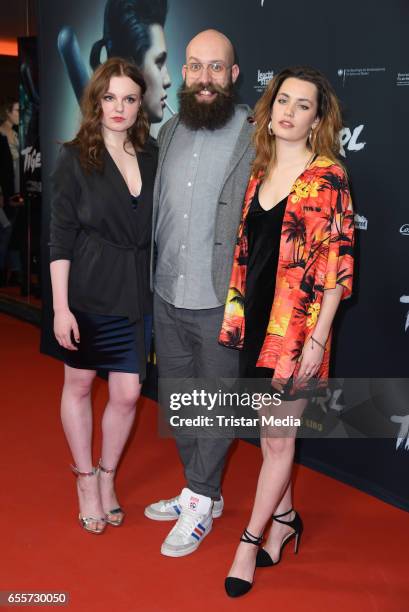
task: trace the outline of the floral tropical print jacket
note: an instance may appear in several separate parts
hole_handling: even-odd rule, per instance
[[[338,283],[343,287],[342,299],[350,297],[352,289],[353,266],[354,222],[353,211],[347,179],[341,166],[322,156],[318,156],[296,181],[287,199],[279,248],[279,258],[274,299],[264,342],[256,365],[274,369],[274,378],[286,382],[298,369],[304,344],[313,334],[320,311],[324,290],[335,288]],[[250,205],[262,176],[252,176],[247,188],[234,256],[232,273],[219,343],[232,348],[242,348],[245,332],[244,304],[248,251],[246,220]],[[317,377],[322,380],[328,378],[331,334],[326,343],[323,360]]]

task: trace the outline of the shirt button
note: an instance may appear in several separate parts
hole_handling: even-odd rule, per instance
[[[192,182],[189,181],[187,184],[189,188],[190,187],[192,186]]]
[[[183,251],[186,247],[183,243],[181,246],[181,247]]]
[[[183,216],[184,219],[187,219],[188,218],[188,214],[185,213]]]
[[[196,154],[195,152],[193,155],[194,158],[197,158],[198,156],[197,152]]]
[[[183,279],[184,277],[184,275],[182,274],[180,274],[180,278]]]

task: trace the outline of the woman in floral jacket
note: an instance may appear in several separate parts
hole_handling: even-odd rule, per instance
[[[284,69],[270,83],[255,109],[256,130],[254,138],[256,156],[245,199],[235,252],[231,281],[220,339],[221,344],[241,350],[241,376],[250,378],[269,377],[273,388],[281,392],[282,405],[274,411],[274,416],[301,416],[312,388],[322,387],[328,377],[332,322],[340,301],[351,295],[353,264],[353,212],[345,170],[336,158],[339,149],[338,134],[342,126],[339,104],[330,84],[319,71],[306,67]],[[243,535],[225,585],[228,595],[236,597],[251,589],[255,567],[273,565],[279,562],[283,546],[294,538],[296,551],[303,527],[300,517],[292,508],[291,478],[296,432],[284,437],[277,428],[269,426],[261,429],[262,465],[251,519]],[[273,518],[269,536],[264,548],[260,548],[263,530],[272,514]]]

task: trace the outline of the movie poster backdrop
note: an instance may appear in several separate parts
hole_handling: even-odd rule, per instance
[[[22,241],[24,245],[23,270],[23,288],[28,294],[33,291],[36,297],[39,297],[39,288],[41,245],[42,186],[41,171],[41,158],[39,124],[40,103],[39,88],[38,49],[38,37],[20,37],[18,41],[20,83],[19,88],[20,120],[19,129],[20,161],[20,176],[21,192],[24,199],[24,222],[26,238]]]
[[[167,83],[161,86],[167,96],[162,118],[152,109],[152,133],[178,109],[177,96],[186,43],[201,29],[216,28],[228,35],[235,45],[240,66],[239,93],[241,101],[253,106],[273,75],[287,65],[308,64],[323,71],[331,81],[342,103],[344,118],[340,153],[349,173],[355,207],[355,224],[357,232],[357,271],[353,298],[343,305],[338,319],[333,373],[339,382],[317,406],[318,410],[336,415],[342,412],[343,379],[365,377],[382,386],[369,408],[375,410],[392,409],[397,434],[394,438],[374,440],[318,439],[301,440],[299,461],[409,510],[409,490],[407,484],[409,461],[409,228],[407,144],[409,133],[409,53],[405,42],[409,25],[409,3],[401,0],[379,3],[349,0],[334,5],[318,0],[308,3],[297,0],[289,4],[266,0],[169,0],[164,29],[167,47]],[[107,0],[43,0],[40,4],[41,97],[41,136],[43,160],[43,241],[46,261],[46,240],[49,218],[49,179],[60,143],[72,138],[79,124],[78,98],[91,73],[91,64],[104,59],[111,50],[105,43],[111,28],[126,27],[118,16],[116,24],[107,23]],[[44,269],[44,321],[50,330],[50,288],[46,263]],[[134,0],[137,6],[162,4],[154,0]],[[43,348],[52,341],[46,333],[43,337]],[[156,381],[151,377],[147,391],[151,393]]]

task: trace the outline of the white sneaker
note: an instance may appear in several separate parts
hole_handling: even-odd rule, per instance
[[[188,488],[184,488],[179,498],[179,502],[181,510],[178,520],[164,541],[161,548],[161,553],[166,556],[179,557],[190,554],[196,550],[202,541],[210,532],[212,528],[212,502],[211,498],[195,493]]]
[[[180,494],[179,496],[166,500],[160,500],[159,502],[153,503],[147,506],[144,511],[145,516],[152,520],[161,521],[177,520],[181,512],[180,499]],[[218,518],[222,516],[224,507],[224,501],[222,495],[219,500],[213,502],[212,515],[213,518]]]

